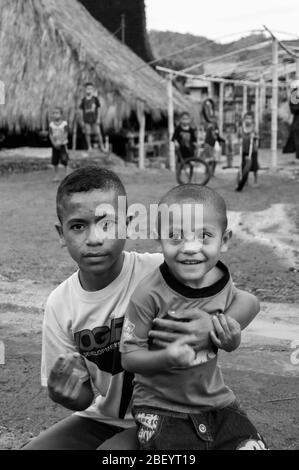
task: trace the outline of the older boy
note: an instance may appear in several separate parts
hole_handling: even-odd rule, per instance
[[[127,196],[124,187],[117,175],[110,171],[91,166],[77,170],[62,181],[57,194],[57,213],[59,221],[56,227],[63,246],[67,247],[71,256],[79,266],[79,270],[52,292],[47,302],[43,330],[42,385],[48,387],[50,397],[55,402],[76,413],[52,427],[28,445],[26,450],[55,449],[69,449],[92,450],[116,434],[135,425],[131,413],[132,375],[122,370],[119,345],[125,313],[131,296],[140,281],[163,262],[163,256],[158,254],[141,254],[124,252],[128,221],[126,212],[121,212],[121,219],[115,219],[113,214],[99,215],[99,206],[108,204],[115,208],[115,213],[119,213],[118,196]],[[153,331],[159,345],[165,345],[187,331],[199,331],[198,343],[209,344],[209,335],[213,327],[211,319],[203,312],[190,312],[190,323],[183,324],[162,319],[160,326],[164,331]],[[248,314],[255,315],[258,310],[254,297],[244,293],[238,292],[233,307],[227,312],[238,319],[244,328],[248,323]],[[135,433],[121,434],[118,443],[120,449],[136,448]],[[117,228],[118,237],[114,239],[105,235]],[[94,392],[97,396],[93,405]]]
[[[93,135],[97,136],[100,149],[104,152],[105,151],[104,146],[102,134],[100,124],[100,104],[99,100],[95,95],[95,91],[94,84],[90,82],[85,84],[85,96],[82,100],[80,105],[80,109],[82,113],[82,117],[84,125],[84,129],[88,151],[92,150],[91,137]]]
[[[165,228],[165,218],[160,216],[158,227],[165,262],[141,282],[133,295],[128,308],[121,341],[122,363],[124,368],[135,375],[133,401],[133,412],[138,428],[138,439],[142,450],[243,450],[247,449],[258,450],[266,449],[263,440],[236,401],[235,395],[225,384],[217,360],[217,348],[225,348],[227,344],[212,331],[211,337],[214,345],[199,351],[194,350],[196,334],[183,337],[162,350],[155,347],[148,342],[148,336],[156,318],[170,317],[184,322],[184,312],[200,309],[214,317],[215,325],[220,321],[225,336],[229,337],[238,331],[235,321],[223,315],[231,303],[235,292],[235,288],[227,268],[219,259],[221,253],[226,252],[232,233],[228,230],[225,201],[212,189],[193,185],[185,185],[173,189],[161,200],[160,207],[180,207],[182,211],[173,214],[173,218]],[[190,221],[182,218],[183,211],[189,205]],[[235,349],[239,344],[241,335],[235,337]],[[196,213],[196,205],[203,208],[203,213]]]

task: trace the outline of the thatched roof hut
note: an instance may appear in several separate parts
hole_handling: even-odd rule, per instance
[[[73,122],[83,91],[83,84],[90,79],[94,81],[101,97],[104,127],[118,129],[126,118],[137,112],[142,102],[146,113],[158,120],[167,113],[167,100],[166,83],[152,68],[148,66],[126,46],[122,44],[97,22],[77,0],[0,0],[0,78],[6,85],[6,105],[0,107],[0,129],[7,129],[11,132],[34,131],[46,128],[48,112],[56,104],[62,105],[69,122]],[[176,110],[180,111],[191,106],[188,99],[175,91],[174,104]]]

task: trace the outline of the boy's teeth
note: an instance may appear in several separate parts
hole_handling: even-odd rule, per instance
[[[194,261],[190,261],[192,260],[188,261],[183,261],[183,264],[197,264],[200,262],[195,260]]]

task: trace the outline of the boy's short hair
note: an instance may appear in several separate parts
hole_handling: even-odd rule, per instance
[[[189,112],[187,111],[185,111],[180,114],[180,119],[181,119],[186,116],[190,118],[191,116]]]
[[[166,205],[170,206],[173,204],[177,203],[181,204],[185,202],[190,204],[190,200],[191,201],[198,204],[210,204],[215,210],[219,216],[219,220],[224,233],[226,230],[228,225],[227,212],[227,207],[225,202],[223,198],[214,190],[208,187],[195,184],[188,184],[184,185],[177,186],[171,190],[163,197],[159,203],[159,207],[166,204]]]
[[[250,117],[253,121],[254,120],[254,116],[252,112],[246,112],[243,117],[244,120],[246,117]]]
[[[57,107],[56,105],[53,109],[53,113],[54,111],[58,111],[62,114],[60,115],[63,115],[63,108],[62,107],[57,105]]]
[[[86,88],[90,86],[94,87],[94,83],[92,82],[86,82],[84,86]]]
[[[63,212],[63,199],[66,197],[76,193],[87,192],[97,189],[104,191],[114,190],[120,196],[127,196],[125,188],[119,177],[115,173],[110,170],[91,165],[86,167],[76,170],[66,177],[61,183],[57,192],[56,202],[57,216],[62,224]]]

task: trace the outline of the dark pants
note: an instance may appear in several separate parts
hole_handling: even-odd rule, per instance
[[[60,164],[64,166],[67,166],[69,162],[69,157],[67,147],[66,145],[63,145],[57,148],[53,147],[52,152],[52,160],[51,162],[53,166],[57,166]]]
[[[43,432],[36,438],[30,441],[27,445],[23,447],[23,450],[95,450],[104,443],[104,449],[127,450],[137,450],[136,433],[136,428],[124,431],[123,428],[116,427],[87,418],[72,415]],[[109,445],[109,440],[115,436],[115,444]]]
[[[267,450],[266,445],[254,426],[248,418],[245,412],[241,409],[237,403],[233,404],[223,409],[217,409],[210,411],[197,414],[185,414],[162,410],[146,408],[138,408],[133,411],[138,428],[138,438],[141,450],[259,450]]]
[[[236,191],[241,192],[246,184],[247,183],[250,171],[253,171],[256,176],[259,168],[258,166],[257,153],[253,153],[252,157],[250,159],[248,155],[244,154],[243,153],[242,160],[242,175],[240,179],[238,181]]]

